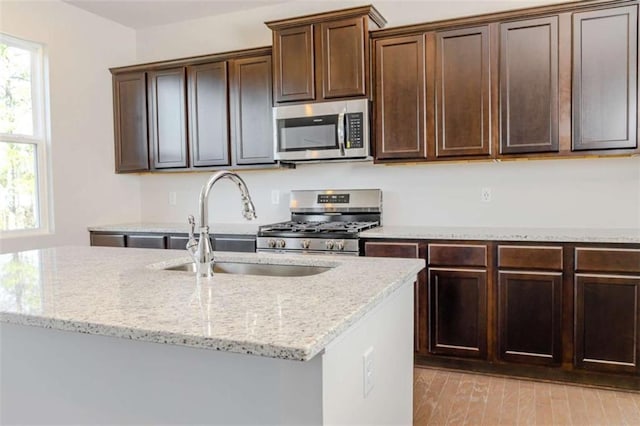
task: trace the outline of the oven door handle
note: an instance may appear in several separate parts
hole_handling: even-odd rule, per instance
[[[341,156],[345,156],[345,112],[343,109],[343,112],[339,113],[338,118],[338,126],[337,130],[338,138],[338,143]]]

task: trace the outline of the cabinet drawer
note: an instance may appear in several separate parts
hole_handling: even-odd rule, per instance
[[[407,258],[419,258],[419,243],[388,243],[366,242],[364,248],[365,252],[365,256],[374,257],[384,257]]]
[[[625,249],[603,248],[581,248],[579,247],[575,249],[575,263],[577,272],[607,272],[630,273],[640,273],[640,249]]]
[[[498,268],[526,269],[543,269],[548,270],[561,271],[563,267],[562,256],[563,251],[562,247],[524,246],[508,246],[502,245],[498,247]]]
[[[246,238],[226,236],[213,236],[213,245],[214,251],[246,252],[256,252],[256,242],[255,238]]]
[[[429,254],[428,261],[429,265],[452,266],[466,266],[487,267],[487,245],[457,245],[435,244],[429,244]]]
[[[125,247],[125,239],[124,235],[116,234],[90,234],[90,242],[91,246],[97,246],[120,247]]]
[[[164,235],[128,235],[127,238],[127,247],[138,248],[151,248],[164,249],[166,248]]]

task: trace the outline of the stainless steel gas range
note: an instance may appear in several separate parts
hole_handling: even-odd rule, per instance
[[[291,221],[261,226],[257,236],[257,252],[275,252],[300,253],[359,255],[359,232],[378,226],[381,218],[382,200],[382,192],[378,189],[354,189],[352,190],[295,190],[291,192],[290,205]]]

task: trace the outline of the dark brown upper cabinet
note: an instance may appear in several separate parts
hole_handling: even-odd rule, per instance
[[[266,25],[273,30],[273,76],[274,98],[276,103],[321,101],[330,99],[355,97],[368,95],[369,62],[368,33],[370,27],[377,28],[383,27],[386,21],[373,6],[360,7],[282,20],[267,22]]]
[[[189,135],[191,155],[191,163],[194,167],[228,165],[230,164],[229,148],[230,134],[229,129],[228,96],[227,63],[223,61],[197,65],[187,67],[188,94],[189,104]]]
[[[375,112],[374,125],[375,152],[376,160],[401,159],[423,159],[427,158],[426,107],[425,51],[425,36],[421,34],[413,36],[394,37],[376,40],[374,44],[375,54]]]
[[[488,156],[490,152],[490,122],[491,118],[490,107],[490,94],[491,90],[490,69],[489,26],[480,26],[439,32],[436,33],[436,63],[435,84],[436,106],[436,157]]]
[[[365,53],[368,40],[365,30],[365,19],[357,17],[334,21],[321,23],[320,28],[322,44],[320,64],[322,68],[322,94],[324,99],[357,96],[362,96],[366,94],[365,76],[368,65],[364,60],[369,58]]]
[[[148,71],[148,91],[149,137],[152,150],[152,164],[154,169],[169,168],[184,168],[188,166],[187,146],[185,68],[180,67],[171,69],[152,71]]]
[[[266,47],[111,69],[113,76],[116,165],[116,172],[212,169],[226,167],[243,168],[272,167],[276,164],[273,157],[271,48]]]
[[[146,73],[143,71],[113,74],[114,120],[115,150],[115,168],[117,173],[144,171],[149,169],[149,163],[146,96]]]
[[[637,54],[638,50],[637,39],[638,26],[637,21],[638,5],[577,13],[573,14],[573,143],[572,147],[573,151],[630,148],[637,148]]]
[[[233,154],[233,162],[238,165],[261,164],[274,164],[273,145],[272,93],[272,77],[271,72],[272,66],[271,55],[231,60],[231,103]]]
[[[500,154],[508,154],[544,152],[555,152],[559,151],[558,106],[558,16],[541,18],[500,24]]]
[[[310,24],[305,26],[283,29],[273,33],[273,55],[275,59],[274,80],[276,102],[315,100],[314,31],[314,26]]]

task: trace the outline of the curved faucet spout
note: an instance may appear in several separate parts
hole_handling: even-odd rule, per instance
[[[198,274],[201,276],[211,276],[213,273],[213,257],[212,259],[213,248],[209,236],[208,203],[209,193],[216,182],[223,178],[227,178],[233,181],[238,187],[241,193],[242,207],[242,214],[245,219],[250,220],[257,218],[254,205],[252,201],[247,187],[242,178],[233,172],[223,170],[211,176],[207,182],[202,187],[199,199],[199,232],[200,236],[197,250],[193,251],[193,244],[188,244],[187,247],[194,259],[198,265]]]

